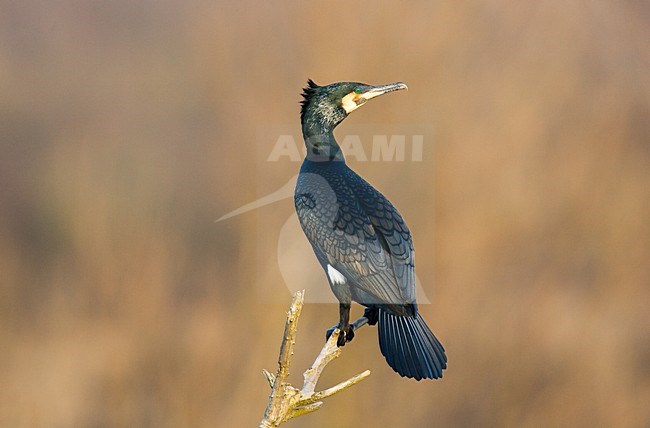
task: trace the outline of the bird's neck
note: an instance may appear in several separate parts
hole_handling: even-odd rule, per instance
[[[333,132],[333,127],[322,126],[320,123],[308,122],[303,123],[302,130],[307,152],[306,158],[313,161],[318,161],[325,162],[334,161],[345,162],[344,156],[342,151],[335,139]]]

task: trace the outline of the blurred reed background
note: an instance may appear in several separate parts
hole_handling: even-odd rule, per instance
[[[421,306],[426,318],[447,348],[450,362],[443,381],[417,383],[400,378],[382,361],[374,329],[364,329],[322,377],[323,387],[369,368],[371,378],[326,402],[322,411],[288,423],[286,427],[367,426],[641,427],[650,425],[650,352],[648,303],[650,299],[650,8],[647,2],[557,1],[345,2],[69,1],[0,1],[0,427],[256,427],[269,395],[261,368],[274,368],[290,292],[265,303],[254,285],[262,274],[282,291],[275,254],[259,255],[260,240],[293,211],[291,200],[217,224],[214,219],[287,182],[300,164],[260,165],[258,130],[267,124],[298,124],[298,94],[308,76],[323,84],[347,79],[372,83],[406,81],[411,90],[368,103],[340,128],[359,123],[430,124],[436,137],[421,163],[349,162],[397,204],[415,235],[419,276],[433,304]],[[337,307],[313,304],[304,309],[292,378],[297,380],[322,346],[324,330],[337,321]]]

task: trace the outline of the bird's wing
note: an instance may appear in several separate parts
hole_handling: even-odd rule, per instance
[[[371,217],[365,211],[353,188],[349,186],[344,176],[338,174],[323,176],[318,174],[308,173],[300,176],[296,187],[295,204],[301,225],[308,239],[317,252],[322,254],[327,258],[327,262],[349,280],[352,287],[365,304],[388,303],[404,304],[412,302],[411,298],[414,292],[407,287],[402,287],[400,281],[405,281],[396,277],[396,271],[400,272],[400,277],[408,279],[409,275],[400,258],[395,271],[391,255],[388,251],[395,240],[393,235],[378,232]]]
[[[411,235],[407,225],[398,211],[387,198],[350,169],[348,172],[351,176],[347,180],[354,192],[362,208],[367,215],[386,249],[389,254],[388,259],[394,273],[397,284],[400,289],[400,293],[408,302],[415,302],[415,255]]]

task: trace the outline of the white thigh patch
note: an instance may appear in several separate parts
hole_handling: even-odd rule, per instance
[[[333,267],[332,266],[328,264],[327,267],[327,272],[330,280],[333,284],[337,284],[338,285],[343,284],[347,282],[345,276]]]

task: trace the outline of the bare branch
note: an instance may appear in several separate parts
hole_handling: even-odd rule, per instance
[[[287,420],[318,410],[323,404],[321,400],[348,388],[364,379],[371,374],[368,370],[323,391],[315,392],[317,383],[326,365],[341,354],[341,350],[336,344],[340,333],[340,329],[335,329],[310,368],[305,371],[303,387],[299,390],[286,382],[289,372],[297,330],[297,322],[301,312],[304,301],[304,291],[299,291],[294,294],[291,306],[287,314],[283,339],[280,350],[277,373],[273,374],[265,370],[263,372],[272,389],[264,416],[258,427],[263,428],[277,427]],[[361,327],[367,323],[367,319],[363,317],[351,324],[355,330]]]

